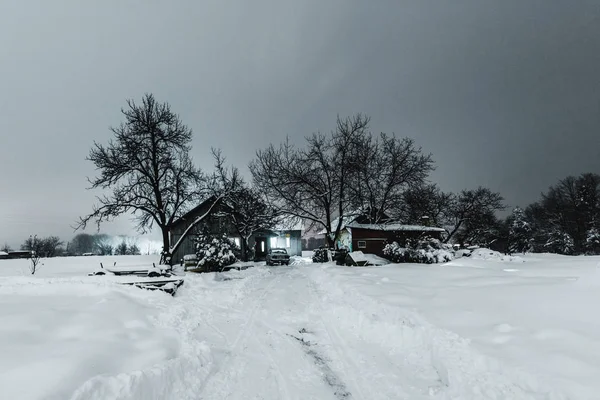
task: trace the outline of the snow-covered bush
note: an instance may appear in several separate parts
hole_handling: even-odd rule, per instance
[[[567,233],[558,229],[554,229],[556,230],[551,231],[546,242],[545,247],[548,251],[553,253],[569,255],[573,254],[574,250],[574,242],[572,237]]]
[[[530,224],[527,220],[524,211],[520,207],[516,207],[513,211],[511,216],[508,220],[510,224],[509,231],[509,237],[508,248],[510,253],[524,253],[532,250],[533,244],[532,229]]]
[[[587,231],[585,247],[588,254],[600,254],[600,231],[596,228],[592,228]]]
[[[454,258],[454,252],[451,245],[442,243],[439,239],[427,237],[419,240],[407,240],[406,247],[402,247],[396,242],[386,245],[383,250],[384,255],[391,261],[397,263],[407,262],[414,263],[428,263],[426,264],[449,262]]]
[[[324,263],[329,261],[328,256],[328,249],[324,248],[321,248],[314,250],[312,258],[314,264],[315,263]]]
[[[385,245],[383,249],[383,253],[387,259],[394,263],[398,263],[407,262],[406,257],[408,249],[400,246],[397,242],[394,242],[390,244],[389,243]]]
[[[234,241],[229,238],[225,235],[218,237],[207,235],[199,235],[196,239],[196,255],[198,259],[198,266],[203,268],[208,271],[220,270],[221,268],[235,263],[237,260],[236,254],[239,250]]]

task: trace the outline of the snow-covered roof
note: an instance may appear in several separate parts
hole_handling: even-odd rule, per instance
[[[271,230],[276,231],[295,231],[300,230],[298,231],[303,231],[303,226],[302,222],[299,222],[292,225],[280,224],[277,225]]]
[[[431,232],[443,232],[446,231],[442,228],[425,226],[421,225],[409,225],[393,223],[391,224],[367,224],[351,223],[346,226],[352,228],[367,229],[371,230],[386,231],[408,231]]]
[[[357,213],[359,212],[354,212],[350,213],[347,213],[347,215],[345,215],[341,225],[340,230],[341,230],[345,229],[348,225],[348,221],[354,221],[359,214]],[[337,218],[333,219],[331,223],[331,231],[335,231],[339,222],[340,218],[338,216]],[[326,229],[323,229],[318,232],[318,234],[325,234],[327,233]]]
[[[8,256],[8,253],[3,251],[0,251],[0,256]]]

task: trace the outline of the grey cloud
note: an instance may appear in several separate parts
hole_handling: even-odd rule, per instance
[[[86,177],[95,173],[85,158],[92,142],[110,139],[109,126],[121,122],[119,111],[126,98],[139,99],[144,92],[154,92],[159,99],[168,101],[195,132],[194,157],[203,168],[211,168],[210,146],[222,148],[229,160],[244,169],[257,149],[290,136],[296,143],[312,131],[332,129],[336,116],[364,112],[372,116],[372,130],[411,136],[427,151],[434,153],[438,168],[432,178],[448,191],[484,184],[503,193],[511,205],[533,202],[541,191],[564,175],[600,170],[599,136],[600,5],[594,1],[455,1],[451,2],[395,1],[364,2],[354,1],[174,1],[10,1],[0,4],[0,164],[3,186],[0,190],[0,241],[16,244],[31,233],[73,236],[69,224],[92,207],[93,193],[86,191]],[[107,231],[131,233],[130,223],[124,218],[105,227]]]

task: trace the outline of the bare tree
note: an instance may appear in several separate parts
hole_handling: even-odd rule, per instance
[[[227,168],[225,164],[226,160],[219,149],[211,149],[215,162],[215,170],[211,176],[205,178],[204,183],[207,200],[210,200],[210,205],[205,213],[197,217],[187,227],[176,243],[172,244],[169,250],[169,254],[173,254],[183,242],[186,237],[197,229],[198,225],[207,219],[222,205],[225,198],[240,185],[241,178],[239,172],[236,167]],[[227,178],[228,170],[231,172]],[[227,177],[225,180],[223,176]]]
[[[30,262],[29,269],[32,275],[33,275],[38,271],[40,266],[44,264],[40,264],[40,255],[33,251],[30,257]]]
[[[349,179],[352,183],[348,186],[354,208],[370,218],[370,223],[380,223],[385,215],[389,214],[402,202],[404,193],[409,189],[422,186],[429,174],[433,169],[433,161],[430,154],[423,154],[421,148],[416,147],[413,140],[409,138],[398,138],[394,135],[388,135],[382,132],[379,137],[373,137],[370,133],[358,136],[355,143],[352,147],[352,155],[350,159],[352,167],[349,172]]]
[[[126,121],[119,126],[111,129],[115,137],[106,145],[95,143],[87,159],[93,162],[100,175],[90,181],[92,189],[112,189],[112,194],[97,197],[98,205],[94,206],[93,213],[79,219],[77,228],[84,228],[89,221],[95,221],[99,226],[101,222],[110,220],[122,214],[132,212],[135,218],[138,231],[144,233],[156,224],[161,231],[163,243],[162,264],[169,263],[172,252],[169,241],[169,231],[174,221],[196,203],[207,197],[206,176],[193,165],[190,155],[192,132],[171,109],[168,103],[158,103],[152,94],[148,94],[143,97],[142,104],[137,104],[132,100],[127,100],[127,107],[121,110]]]
[[[307,145],[305,149],[297,148],[290,144],[288,140],[277,148],[272,145],[266,149],[257,152],[257,158],[249,165],[255,185],[267,198],[270,204],[283,214],[307,220],[325,230],[328,244],[332,248],[343,224],[344,217],[352,206],[347,181],[350,170],[349,160],[352,155],[352,146],[359,138],[367,133],[369,118],[359,114],[345,119],[338,118],[335,130],[328,136],[318,133],[306,138]],[[332,221],[335,216],[339,216],[337,225],[332,228]]]
[[[1,249],[0,250],[1,251],[5,252],[7,253],[12,251],[12,248],[6,243],[5,242]]]
[[[454,202],[454,195],[451,193],[444,193],[434,184],[424,184],[409,189],[404,192],[400,201],[393,208],[395,217],[407,223],[416,224],[422,223],[424,217],[428,217],[428,222],[434,226],[442,227],[446,225],[450,217],[451,212],[451,208]]]
[[[248,261],[250,255],[249,240],[252,234],[260,230],[269,229],[276,225],[279,220],[280,215],[267,201],[256,188],[249,187],[247,183],[243,180],[237,167],[225,167],[225,159],[219,151],[213,149],[213,154],[216,160],[214,180],[215,180],[218,193],[223,193],[220,210],[228,216],[233,226],[241,238],[241,257],[243,261]]]
[[[30,251],[29,261],[30,259],[29,269],[32,275],[36,273],[39,268],[40,262],[40,255],[39,251],[40,242],[37,237],[37,235],[31,235],[24,243],[21,247],[22,250],[26,250]]]
[[[112,255],[113,251],[112,239],[109,235],[105,234],[95,234],[94,237],[94,243],[97,254],[102,255]]]
[[[96,243],[97,236],[86,233],[78,233],[74,237],[69,244],[69,252],[73,254],[78,255],[94,252]]]
[[[40,244],[38,250],[42,256],[47,257],[54,257],[60,255],[64,250],[62,247],[64,243],[59,237],[55,236],[50,236],[40,239],[39,242]]]
[[[474,190],[464,190],[456,196],[451,212],[452,227],[446,239],[446,243],[450,241],[468,221],[469,230],[475,232],[485,228],[487,222],[496,221],[494,212],[505,209],[503,198],[499,193],[493,192],[489,188],[480,187]]]

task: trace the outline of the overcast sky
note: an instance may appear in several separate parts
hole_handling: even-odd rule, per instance
[[[210,147],[220,147],[231,162],[245,170],[256,150],[281,141],[288,135],[297,142],[310,132],[331,130],[337,114],[368,113],[372,118],[371,129],[413,137],[425,151],[433,153],[438,168],[431,178],[447,191],[484,185],[502,193],[510,206],[525,205],[537,199],[541,191],[569,174],[600,171],[600,1],[513,0],[427,1],[273,0],[269,1],[45,0],[3,0],[0,4],[0,240],[17,247],[29,234],[58,235],[68,241],[73,235],[70,224],[91,209],[95,194],[86,190],[86,177],[95,174],[91,163],[84,160],[93,141],[106,142],[111,136],[109,126],[121,123],[120,109],[128,98],[140,99],[145,92],[153,92],[160,101],[168,101],[195,133],[193,156],[202,167],[211,167]],[[128,218],[102,227],[107,233],[133,233]]]

